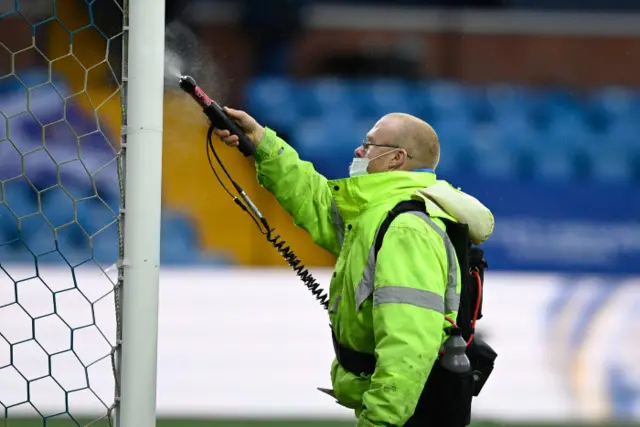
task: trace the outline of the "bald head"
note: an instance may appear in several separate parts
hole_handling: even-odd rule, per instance
[[[403,113],[392,113],[385,116],[380,120],[391,121],[397,133],[396,138],[397,144],[402,147],[407,149],[410,156],[409,163],[410,169],[423,168],[435,168],[439,162],[440,152],[438,137],[434,129],[426,122],[414,116]]]
[[[372,159],[380,156],[377,166],[372,164],[376,161],[371,161],[373,168],[370,172],[389,170],[412,170],[420,168],[428,168],[435,169],[439,161],[440,153],[439,143],[437,135],[433,128],[426,122],[414,116],[403,113],[391,113],[382,117],[367,134],[368,141],[373,144],[395,146],[406,149],[406,153],[401,149],[385,157],[380,154],[391,151],[389,147],[372,146],[367,153],[361,153]]]

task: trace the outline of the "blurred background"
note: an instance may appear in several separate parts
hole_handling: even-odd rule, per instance
[[[431,123],[440,137],[442,154],[437,176],[480,199],[496,217],[495,233],[484,245],[488,262],[485,315],[478,328],[500,354],[495,372],[475,405],[477,425],[563,425],[637,423],[640,419],[639,308],[640,284],[640,3],[634,0],[166,0],[167,36],[193,31],[199,43],[179,47],[184,73],[194,75],[205,90],[223,103],[246,111],[275,131],[328,178],[345,177],[355,149],[379,117],[393,111],[409,112]],[[0,13],[0,408],[18,408],[13,426],[32,425],[43,410],[21,394],[33,380],[25,371],[43,361],[27,351],[23,369],[16,365],[13,348],[22,341],[8,338],[18,323],[12,309],[22,311],[27,330],[36,316],[21,300],[21,288],[38,301],[55,300],[68,283],[85,298],[77,303],[53,304],[51,316],[75,315],[87,307],[95,319],[95,302],[82,288],[96,289],[99,273],[118,261],[118,214],[120,194],[116,157],[122,131],[122,0],[1,0]],[[205,155],[206,120],[169,77],[165,90],[161,300],[158,411],[162,422],[189,425],[185,418],[201,419],[196,425],[234,425],[349,425],[351,414],[314,389],[328,384],[332,350],[323,313],[276,252],[216,182]],[[254,163],[230,149],[218,152],[229,170],[313,273],[328,287],[334,257],[315,246],[256,181]],[[97,273],[79,280],[75,271],[90,264]],[[78,401],[80,415],[94,411],[89,399]],[[86,388],[113,381],[107,370]],[[81,328],[65,321],[60,338]],[[55,416],[54,396],[40,402]],[[78,367],[88,373],[91,364],[79,358]],[[71,410],[63,405],[63,419],[73,421]],[[74,392],[61,384],[62,397]],[[37,328],[29,339],[39,343]]]

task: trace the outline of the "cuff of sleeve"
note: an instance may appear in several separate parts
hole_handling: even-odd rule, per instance
[[[359,415],[358,421],[356,427],[378,427],[377,425],[366,419],[361,415],[360,417]]]
[[[274,157],[279,149],[278,138],[275,131],[265,126],[265,131],[263,137],[260,142],[257,146],[254,156],[255,161],[259,163],[264,160]]]

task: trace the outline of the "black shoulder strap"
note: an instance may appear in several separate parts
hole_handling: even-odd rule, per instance
[[[376,239],[374,248],[376,257],[382,245],[384,237],[392,221],[400,214],[413,211],[418,211],[426,213],[426,205],[424,201],[416,200],[407,200],[399,203],[390,211],[380,226]]]

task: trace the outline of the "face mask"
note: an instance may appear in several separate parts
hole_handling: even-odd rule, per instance
[[[367,158],[354,158],[349,169],[349,173],[350,177],[363,175],[368,173],[368,167],[370,160]]]
[[[366,158],[354,158],[350,166],[349,173],[351,177],[363,175],[368,174],[368,168],[370,161],[378,158],[387,154],[388,154],[398,150],[394,149],[382,154],[377,156],[372,159]]]

